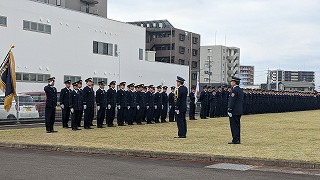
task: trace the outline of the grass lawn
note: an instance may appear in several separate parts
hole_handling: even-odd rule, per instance
[[[252,115],[242,117],[242,145],[228,145],[227,142],[231,141],[231,136],[228,118],[220,118],[204,120],[188,121],[188,130],[187,139],[177,139],[173,138],[177,133],[176,123],[159,124],[139,126],[131,126],[111,128],[77,131],[75,132],[57,127],[58,133],[49,134],[45,133],[45,128],[22,129],[12,130],[0,130],[0,142],[4,142],[30,144],[37,144],[104,148],[113,149],[125,149],[149,151],[160,152],[171,152],[228,156],[235,157],[241,157],[303,161],[316,162],[320,162],[320,111],[307,111],[305,112],[284,113],[278,114]]]

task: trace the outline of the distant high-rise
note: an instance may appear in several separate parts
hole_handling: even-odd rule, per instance
[[[276,83],[277,81],[277,75],[278,77],[278,82],[284,82],[282,81],[289,82],[315,82],[315,72],[311,71],[292,71],[277,70],[274,70],[270,71],[270,83]],[[278,71],[278,73],[276,72]]]
[[[241,84],[244,85],[254,85],[254,66],[240,66],[240,72]]]

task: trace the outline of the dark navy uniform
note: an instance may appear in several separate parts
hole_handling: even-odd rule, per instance
[[[106,95],[107,106],[106,115],[106,119],[108,127],[112,127],[114,126],[113,122],[115,118],[115,114],[116,102],[117,93],[116,90],[111,87],[107,90]],[[112,81],[109,86],[113,85],[111,84],[115,85],[116,82],[114,81]]]
[[[178,87],[178,91],[177,98],[175,106],[177,117],[178,135],[179,138],[186,138],[187,130],[186,118],[187,104],[187,99],[188,91],[187,87],[183,85],[183,84],[185,80],[182,78],[178,76],[177,79],[178,82],[179,80],[182,84],[182,85]]]
[[[154,104],[155,102],[154,109],[154,119],[155,123],[159,123],[160,122],[159,120],[161,115],[162,101],[162,96],[160,92],[156,92],[154,95]],[[158,86],[157,89],[161,88],[161,86]]]
[[[106,91],[103,89],[99,88],[96,92],[96,98],[97,112],[97,127],[102,129],[104,120],[107,104],[107,100]],[[103,82],[99,82],[99,84],[105,83]]]
[[[78,124],[78,127],[81,127],[81,123],[84,111],[82,108],[81,112],[82,111],[80,114],[79,118],[78,116],[79,119],[77,120]],[[83,101],[83,89],[80,89],[78,90],[82,100]],[[78,83],[80,82],[79,80]],[[81,103],[83,104],[83,102]]]
[[[71,124],[72,130],[79,130],[78,127],[79,122],[78,122],[83,111],[83,100],[81,94],[82,93],[78,90],[72,90],[70,94],[70,101],[69,103],[72,114],[71,115]],[[78,86],[76,85],[74,84],[74,86]]]
[[[142,124],[143,115],[145,110],[145,98],[142,96],[144,96],[144,92],[138,91],[136,93],[137,112],[136,113],[136,123],[138,124]],[[137,87],[139,88],[142,86]]]
[[[166,120],[168,112],[168,96],[166,92],[162,92],[161,94],[162,98],[162,105],[161,109],[162,107],[161,114],[161,122],[163,123],[167,122]],[[163,86],[163,89],[167,89],[166,85],[164,88]]]
[[[117,116],[117,122],[119,126],[124,126],[125,118],[125,111],[127,107],[126,92],[124,89],[121,89],[117,91],[117,96],[116,94],[117,101],[116,101],[118,109]],[[124,81],[123,83],[119,84],[121,85],[125,85]]]
[[[92,87],[87,86],[83,89],[82,93],[83,97],[84,113],[84,128],[89,129],[91,128],[89,127],[93,125],[92,123],[94,115],[94,107],[95,93]]]
[[[129,125],[133,125],[134,117],[134,111],[136,107],[136,103],[135,94],[133,91],[129,89],[126,94],[126,101],[127,105],[126,108],[127,106],[126,113],[126,120],[128,124]],[[135,85],[131,84],[127,87],[130,88],[134,86]]]
[[[202,119],[206,119],[207,106],[208,102],[208,95],[207,91],[203,90],[200,94],[200,96],[199,100],[201,103],[200,118]],[[203,87],[206,88],[206,86]]]
[[[152,122],[154,119],[153,120],[154,116],[154,94],[149,90],[146,94],[146,101],[147,117],[147,122],[148,124],[152,124]],[[150,89],[154,87],[150,86],[149,86]]]
[[[209,102],[210,100],[210,118],[212,118],[216,117],[216,113],[217,99],[217,94],[213,95],[215,94],[211,94],[210,97]]]
[[[174,95],[175,96],[173,92],[172,91],[169,95],[169,122],[174,122],[175,120],[174,121],[175,117],[174,119],[175,115],[175,99]],[[171,90],[174,90],[175,88],[176,87],[171,87]]]
[[[189,95],[190,102],[189,103],[189,108],[190,106],[189,113],[189,119],[192,120],[196,120],[195,117],[195,112],[196,104],[195,106],[196,101],[195,103],[196,97],[195,99],[195,94],[194,92],[190,92]]]
[[[230,124],[233,140],[229,143],[232,144],[240,144],[241,141],[240,136],[240,120],[243,113],[243,95],[244,97],[243,90],[238,86],[234,86],[232,89],[231,96],[230,94],[228,105],[228,109]],[[240,82],[240,79],[233,76],[232,81],[239,82]]]
[[[70,109],[69,104],[70,94],[71,90],[69,88],[65,87],[66,88],[61,89],[60,94],[60,98],[59,98],[61,109],[62,107],[62,122],[63,128],[68,128],[68,124],[70,117]],[[71,81],[67,81],[64,83],[71,83]]]
[[[55,114],[57,103],[57,92],[56,88],[52,86],[50,84],[46,86],[45,85],[44,90],[46,94],[46,98],[45,115],[45,121],[46,129],[47,133],[55,132],[53,126],[54,126],[55,118]],[[55,78],[49,78],[48,81],[54,82]]]

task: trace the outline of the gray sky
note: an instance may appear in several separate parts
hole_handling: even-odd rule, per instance
[[[316,71],[317,78],[317,82],[320,82],[319,74],[320,70],[320,0],[160,0],[137,0],[133,1],[123,0],[108,0],[108,18],[126,22],[131,21],[167,19],[177,28],[186,30],[201,34],[201,45],[213,45],[215,42],[215,32],[217,32],[217,44],[225,45],[225,34],[227,38],[227,46],[235,46],[241,48],[241,56],[240,63],[243,65],[254,65],[256,69],[255,79],[255,83],[262,83],[266,81],[266,73],[268,68],[273,69],[281,68],[287,70],[309,70]]]

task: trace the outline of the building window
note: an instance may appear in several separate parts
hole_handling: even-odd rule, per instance
[[[107,78],[95,77],[93,77],[93,81],[95,85],[98,85],[98,82],[103,81],[104,81],[106,85],[108,80]]]
[[[42,83],[46,83],[48,78],[50,78],[50,74],[44,74],[30,73],[16,72],[16,80],[19,82],[31,82]]]
[[[78,80],[81,80],[81,76],[76,76],[64,75],[64,81],[71,80],[72,84],[74,82],[80,81]]]
[[[193,44],[198,44],[198,42],[199,38],[197,37],[193,37]]]
[[[56,0],[56,4],[57,6],[61,6],[61,0]]]
[[[119,56],[118,51],[118,45],[116,43],[114,46],[114,56],[117,57]]]
[[[197,80],[197,73],[192,73],[192,80]]]
[[[197,68],[198,66],[198,62],[194,61],[192,63],[192,68]]]
[[[1,16],[0,17],[0,26],[7,26],[7,17]]]
[[[212,56],[208,56],[207,59],[208,61],[212,61]]]
[[[25,30],[37,32],[49,34],[51,34],[51,25],[44,24],[28,21],[24,20],[23,23],[23,29]]]
[[[198,54],[198,50],[194,49],[192,49],[193,56],[197,56]]]
[[[180,41],[185,41],[185,34],[181,34],[179,35]]]
[[[185,60],[181,59],[179,59],[179,64],[181,65],[185,65]]]
[[[208,49],[208,53],[212,53],[212,49]]]
[[[185,47],[179,46],[179,52],[180,54],[184,54],[185,52]]]
[[[139,51],[139,60],[143,60],[143,49],[140,48]]]
[[[204,81],[207,82],[209,81],[209,78],[204,78]]]
[[[44,0],[44,3],[49,4],[49,0]]]
[[[95,54],[99,54],[104,55],[113,56],[113,44],[100,42],[94,41],[93,42],[93,53]]]

